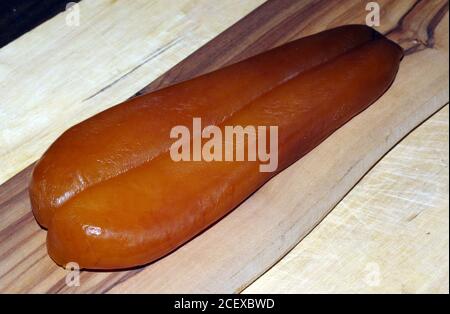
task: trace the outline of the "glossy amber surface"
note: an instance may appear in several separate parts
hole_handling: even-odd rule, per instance
[[[334,131],[379,98],[394,80],[403,52],[399,46],[365,26],[350,25],[334,29],[295,41],[212,73],[133,99],[109,109],[69,129],[54,142],[35,167],[30,185],[30,196],[35,217],[42,226],[48,228],[47,245],[50,256],[60,265],[75,261],[84,269],[119,269],[146,264],[170,252],[225,215],[274,175],[306,154]],[[215,161],[175,162],[170,158],[169,149],[174,140],[169,137],[171,128],[177,125],[192,126],[192,117],[201,117],[204,125],[278,126],[279,166],[275,173],[259,172],[259,162],[243,161],[223,162]]]

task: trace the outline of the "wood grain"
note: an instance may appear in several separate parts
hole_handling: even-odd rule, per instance
[[[45,253],[45,232],[39,229],[31,215],[26,191],[29,168],[0,186],[0,290],[11,292],[79,292],[83,291],[100,292],[239,292],[291,249],[323,218],[367,171],[397,142],[411,130],[448,101],[448,3],[444,1],[379,1],[385,11],[380,29],[408,49],[408,54],[403,61],[396,81],[390,90],[374,105],[342,128],[311,153],[268,183],[238,208],[214,226],[172,254],[144,268],[118,272],[81,272],[81,287],[71,288],[65,285],[65,271],[54,265]],[[147,88],[144,92],[197,75],[298,37],[341,24],[364,22],[366,11],[362,2],[344,1],[330,5],[330,1],[273,1],[263,5],[174,68]],[[113,95],[121,84],[116,84],[98,95]]]
[[[371,170],[314,230],[278,263],[246,289],[243,293],[449,293],[449,270],[447,266],[449,258],[449,200],[448,196],[449,182],[449,109],[447,105],[404,139]]]

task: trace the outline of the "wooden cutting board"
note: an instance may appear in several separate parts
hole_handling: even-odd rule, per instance
[[[389,91],[371,107],[339,130],[311,153],[272,180],[225,218],[170,255],[145,267],[128,271],[106,272],[81,272],[80,287],[68,287],[65,283],[66,271],[56,266],[45,253],[45,233],[36,224],[31,214],[26,190],[31,165],[0,186],[0,291],[29,292],[238,292],[262,274],[291,249],[313,228],[390,148],[424,120],[448,102],[448,2],[437,1],[379,1],[383,11],[379,30],[402,45],[407,50],[397,78]],[[23,113],[15,108],[18,121],[8,123],[3,139],[23,122],[33,122],[39,136],[33,136],[29,130],[18,139],[1,143],[9,148],[1,153],[2,163],[7,163],[4,178],[16,173],[16,169],[36,159],[59,132],[76,122],[128,97],[144,86],[145,76],[161,74],[173,62],[177,62],[193,48],[211,39],[213,33],[228,23],[233,22],[233,18],[224,18],[215,25],[213,20],[227,9],[230,15],[238,7],[237,2],[219,9],[205,2],[203,8],[186,1],[175,8],[174,14],[153,21],[155,39],[142,38],[130,42],[113,57],[103,55],[101,46],[92,55],[107,69],[110,62],[118,62],[117,73],[110,73],[111,80],[103,82],[98,78],[92,82],[85,79],[82,88],[76,86],[60,95],[57,89],[58,84],[49,73],[42,85],[33,86],[37,91],[34,97],[17,96],[20,89],[5,91],[6,98],[34,109]],[[335,26],[351,23],[365,23],[365,1],[271,1],[262,5],[184,60],[140,92],[147,92],[212,70],[291,40]],[[81,12],[86,12],[88,22],[80,26],[100,33],[109,32],[118,40],[128,33],[127,25],[115,26],[114,21],[132,15],[145,21],[150,10],[168,11],[155,0],[148,7],[138,3],[119,10],[112,4],[95,5],[81,1]],[[53,29],[56,37],[60,29],[56,26],[66,18],[60,15],[36,30],[0,50],[0,60],[8,60],[14,54],[26,57],[27,45],[37,45],[41,54],[55,49],[55,43],[45,41]],[[70,29],[66,34],[72,41],[58,37],[57,43],[71,46],[56,53],[52,61],[65,62],[67,55],[77,58],[77,53],[88,52],[98,41],[98,36],[76,37],[83,31]],[[161,47],[150,53],[133,68],[120,58],[145,48],[151,51],[154,46]],[[23,84],[20,75],[26,75],[26,68],[18,66],[14,70],[13,83]],[[54,65],[44,60],[34,70],[46,74]],[[76,63],[73,81],[86,70]],[[171,51],[171,62],[164,63],[164,54]],[[213,12],[206,23],[201,17],[206,12]],[[255,2],[240,10],[249,11],[259,3]],[[54,70],[54,74],[63,75],[68,68]],[[37,108],[40,103],[47,108],[45,114]],[[46,129],[50,120],[55,128]],[[150,41],[147,47],[140,47],[146,40]],[[96,13],[101,11],[105,14],[98,19]],[[202,22],[213,26],[203,29]],[[187,43],[193,43],[192,47],[185,48]],[[173,32],[165,35],[165,29]]]

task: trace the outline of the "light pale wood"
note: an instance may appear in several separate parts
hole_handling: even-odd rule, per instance
[[[449,201],[448,197],[449,181],[449,109],[448,105],[409,135],[384,157],[314,230],[283,259],[246,289],[243,293],[380,293],[449,293],[449,223]]]
[[[150,0],[117,1],[95,0],[83,0],[79,4],[80,20],[79,26],[66,23],[67,13],[62,13],[21,37],[0,50],[0,93],[1,97],[0,114],[0,184],[38,159],[49,145],[68,127],[128,98],[262,3],[262,0],[168,0],[164,1]]]
[[[125,272],[82,272],[78,289],[67,287],[64,282],[66,272],[57,266],[48,258],[45,248],[45,233],[36,224],[30,212],[28,200],[13,182],[0,191],[0,200],[3,194],[12,194],[0,208],[0,230],[4,236],[0,239],[0,290],[11,292],[173,292],[239,292],[276,262],[302,239],[351,188],[377,160],[408,132],[448,101],[448,14],[441,22],[433,36],[434,46],[427,46],[427,29],[442,6],[444,1],[413,2],[415,1],[380,1],[386,10],[381,30],[385,32],[391,30],[390,37],[400,42],[409,52],[402,63],[400,72],[392,88],[373,106],[337,132],[310,154],[278,176],[223,220],[169,256],[144,268]],[[336,6],[336,10],[331,10],[328,5],[316,6],[304,2],[296,4],[299,11],[305,9],[308,13],[304,28],[298,36],[308,34],[340,24],[362,22],[366,13],[362,4],[346,0],[347,7]],[[88,101],[101,97],[119,100],[123,86],[120,81]],[[448,256],[441,252],[439,242],[430,244],[430,250],[448,264]],[[114,15],[107,18],[100,14],[92,17],[92,24],[98,19],[127,23]],[[44,145],[46,137],[26,135],[29,129],[23,129],[24,136]],[[421,256],[416,256],[409,251],[403,251],[400,258],[420,260]],[[323,237],[333,237],[334,230],[322,229]],[[91,34],[87,31],[79,35],[82,41],[86,35],[92,41]],[[37,28],[37,37],[49,38]],[[359,276],[360,270],[356,267],[350,276]],[[352,241],[351,248],[357,250],[360,244]],[[385,252],[379,251],[385,255],[373,258],[389,259]],[[337,273],[334,280],[345,280]],[[406,14],[401,25],[397,25],[400,18]],[[431,288],[433,280],[425,278]],[[356,226],[350,224],[347,228],[356,230]],[[264,289],[275,290],[269,284]],[[273,27],[284,20],[282,16]],[[321,273],[324,278],[333,274]],[[154,69],[146,68],[146,75]],[[448,191],[440,196],[448,198]],[[120,53],[125,60],[128,55]],[[29,172],[18,175],[26,177]],[[449,217],[438,217],[445,221]],[[387,233],[393,238],[397,234]],[[64,124],[72,120],[58,122]],[[122,5],[122,1],[113,5]],[[88,44],[95,46],[95,41]]]

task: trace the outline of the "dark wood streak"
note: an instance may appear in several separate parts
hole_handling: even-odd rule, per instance
[[[27,188],[22,188],[18,193],[14,193],[11,197],[0,204],[0,213],[2,213],[17,209],[18,207],[25,208],[30,208],[30,203],[28,197],[28,192]],[[0,236],[5,228],[1,227],[0,226]]]
[[[17,246],[24,244],[33,237],[37,235],[41,230],[37,229],[29,234],[29,235],[22,239],[20,241],[15,247],[11,247],[11,248],[5,251],[1,252],[0,259],[1,260],[12,254],[17,250]],[[29,222],[35,218],[33,216],[29,217],[25,215],[18,220],[18,225],[15,227],[18,229],[25,223]],[[14,236],[11,233],[10,236]],[[1,239],[0,242],[2,241]]]
[[[0,260],[2,260],[8,256],[12,255],[17,249],[17,247],[25,243],[38,234],[38,233],[43,230],[37,230],[31,233],[26,237],[19,242],[18,246],[15,247],[13,247],[4,252],[0,255]],[[2,277],[4,276],[0,276],[0,280]]]
[[[46,253],[45,253],[35,260],[34,261],[30,268],[37,264],[41,261],[46,257]],[[29,271],[29,269],[25,269],[18,274],[17,277],[18,278],[22,277],[23,275]],[[27,256],[27,258],[35,253],[36,253],[40,248],[41,250],[43,245],[40,245],[40,246]],[[9,289],[7,288],[12,285],[15,282],[12,282],[6,286],[5,289]],[[32,284],[30,288],[34,287],[40,282],[34,282],[36,283]],[[25,261],[25,260],[26,259],[22,260]],[[19,263],[20,264],[22,261]]]
[[[320,10],[321,6],[326,5],[326,1],[314,2],[304,7],[299,11],[292,12],[291,16],[283,20],[285,24],[293,27],[289,31],[283,35],[276,34],[278,33],[270,29],[264,34],[257,38],[253,38],[254,42],[238,53],[234,53],[230,47],[225,51],[230,51],[231,56],[227,57],[222,57],[219,62],[210,55],[204,58],[210,48],[210,54],[216,53],[222,49],[226,49],[222,42],[231,47],[233,42],[246,38],[239,28],[243,28],[248,30],[253,31],[276,16],[276,5],[282,4],[278,9],[285,10],[291,8],[294,2],[276,1],[269,1],[262,5],[201,48],[193,54],[135,95],[144,94],[163,87],[171,85],[175,82],[179,82],[196,76],[195,72],[203,74],[225,65],[233,63],[251,56],[261,51],[269,49],[283,43],[294,39],[291,34],[299,35],[299,31],[291,21],[297,21],[309,15],[311,11]],[[428,25],[430,38],[434,38],[434,30],[448,10],[448,2],[432,17],[432,24]],[[418,0],[413,5],[402,17],[394,28],[387,33],[399,32],[404,29],[403,21],[412,14],[417,6],[423,0]],[[124,275],[121,280],[114,283],[106,289],[101,290],[106,293],[121,282],[134,276],[136,273]],[[198,65],[194,60],[198,58],[204,62],[199,62],[201,70],[196,69],[193,65]],[[405,50],[406,55],[416,52],[418,50],[413,51]],[[266,44],[258,44],[259,40]],[[426,46],[421,50],[431,47]]]
[[[17,195],[21,194],[27,188],[27,184],[23,184],[29,182],[33,168],[35,163],[33,163],[11,178],[0,186],[0,214],[4,209],[4,205]]]
[[[296,7],[300,2],[285,0],[278,0],[276,1],[267,1],[213,39],[144,88],[134,96],[137,96],[178,83],[215,70],[229,64],[234,63],[287,41],[285,38],[287,32],[277,34],[273,33],[272,36],[265,36],[271,29],[271,21],[277,21],[281,24],[285,17],[284,15],[290,16]],[[257,38],[257,33],[261,32],[261,29],[265,31]],[[291,28],[288,33],[294,31]]]
[[[20,229],[24,225],[30,222],[33,222],[34,218],[34,217],[31,211],[25,214],[18,219],[12,224],[9,225],[5,228],[1,230],[0,235],[0,242],[4,240],[8,237],[13,235],[16,230]],[[0,256],[3,257],[3,254]]]
[[[103,288],[100,284],[99,286],[99,290],[101,293],[105,293],[109,291],[114,287],[123,282],[133,277],[145,269],[146,268],[142,267],[140,268],[128,271],[123,275],[121,276],[117,276],[118,279],[115,281],[113,281],[108,285],[104,287]],[[102,282],[107,282],[112,280],[105,280]]]
[[[435,41],[435,37],[434,36],[435,30],[442,20],[447,12],[449,11],[449,2],[447,1],[439,10],[433,17],[427,27],[427,34],[429,39],[428,42],[428,46],[426,47],[433,48],[434,48]]]
[[[66,286],[65,282],[65,278],[62,278],[59,280],[53,285],[48,289],[48,293],[55,294],[61,292]]]
[[[29,0],[25,1],[21,0],[0,1],[0,48],[4,46],[61,12],[65,10],[67,2],[78,2],[81,0]]]

